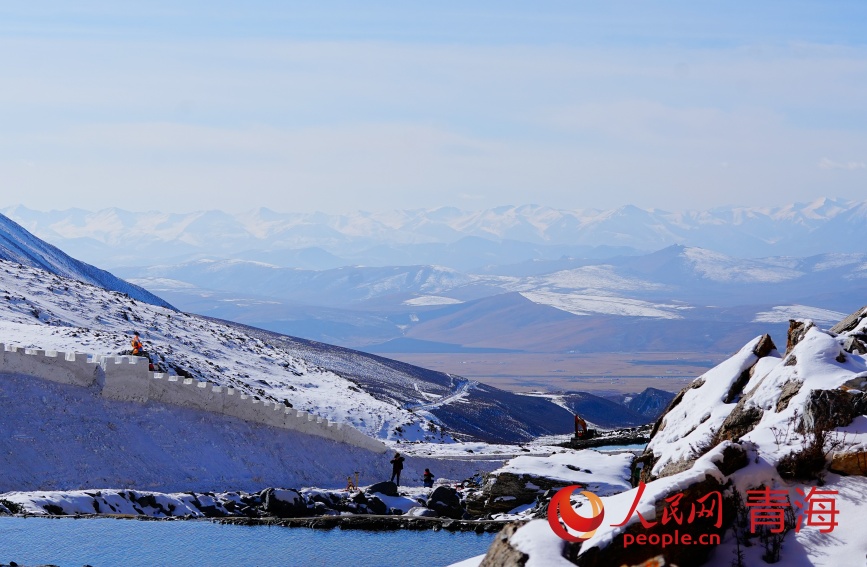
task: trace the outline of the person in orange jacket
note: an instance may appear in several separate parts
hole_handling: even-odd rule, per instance
[[[132,354],[136,356],[143,356],[144,352],[143,348],[143,344],[137,332],[134,332],[134,336],[131,341],[132,349]]]

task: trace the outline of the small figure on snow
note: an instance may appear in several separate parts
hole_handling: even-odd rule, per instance
[[[132,355],[137,356],[145,356],[143,345],[138,333],[134,331],[134,336],[131,341],[132,349]]]
[[[575,439],[584,439],[585,437],[589,437],[588,433],[589,433],[586,421],[577,414],[574,416],[575,426]]]
[[[431,488],[433,487],[434,475],[430,472],[428,468],[425,468],[423,475],[423,483],[424,487]]]
[[[396,452],[394,458],[390,462],[392,465],[392,472],[391,481],[399,486],[400,482],[400,475],[403,468],[404,457],[401,456],[399,452]]]

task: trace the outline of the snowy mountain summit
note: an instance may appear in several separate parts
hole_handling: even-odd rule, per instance
[[[736,567],[763,565],[863,565],[867,547],[861,522],[867,511],[867,357],[867,306],[826,331],[807,320],[791,321],[785,349],[778,349],[769,335],[756,337],[732,357],[696,379],[673,399],[665,414],[656,423],[649,445],[632,463],[633,488],[615,495],[602,495],[604,521],[584,542],[569,543],[557,536],[544,519],[506,529],[506,536],[493,545],[483,565],[511,565],[518,556],[522,565],[577,565],[586,567],[654,565]],[[580,506],[577,513],[585,514],[589,507]]]

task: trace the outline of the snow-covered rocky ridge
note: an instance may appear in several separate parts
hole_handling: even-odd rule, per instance
[[[755,566],[779,561],[780,565],[862,565],[867,549],[861,520],[867,512],[867,361],[867,308],[862,308],[829,330],[822,330],[809,321],[792,321],[785,352],[778,351],[770,337],[757,337],[726,361],[695,380],[677,396],[658,423],[646,450],[633,465],[633,472],[644,484],[617,494],[602,497],[606,520],[586,542],[573,544],[560,540],[543,519],[508,528],[502,541],[495,543],[488,555],[467,564],[498,565],[569,565],[592,566],[660,564],[686,566]],[[766,489],[779,498],[779,533],[771,533],[778,525],[751,525],[757,497]],[[691,506],[706,495],[720,494],[721,525],[716,526],[717,515],[687,521]],[[677,530],[695,537],[717,533],[721,543],[714,545],[659,545],[660,538]],[[656,536],[656,545],[634,545],[639,535]],[[637,500],[636,512],[655,525],[646,527],[631,509]]]
[[[93,284],[106,289],[124,293],[135,299],[164,307],[171,307],[167,302],[140,287],[120,279],[110,273],[75,259],[53,246],[39,239],[5,216],[0,213],[0,259],[42,269],[68,278]]]

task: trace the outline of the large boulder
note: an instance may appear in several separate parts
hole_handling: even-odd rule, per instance
[[[849,425],[860,412],[856,406],[862,395],[840,389],[836,390],[812,390],[804,406],[802,422],[800,426],[803,430],[811,431],[818,427],[828,430]]]
[[[270,515],[283,518],[302,517],[310,515],[310,511],[304,498],[297,490],[289,489],[267,488],[262,494],[265,511]]]
[[[366,505],[369,511],[373,514],[380,515],[384,515],[388,514],[388,507],[382,500],[375,496],[369,497]]]
[[[365,492],[372,493],[379,493],[388,496],[398,496],[398,489],[397,485],[393,482],[389,481],[384,481],[372,485],[367,488]]]
[[[431,494],[427,501],[427,507],[435,511],[438,515],[448,517],[454,519],[461,519],[465,512],[461,504],[460,494],[454,488],[446,486],[438,486]]]
[[[855,451],[838,453],[832,456],[829,468],[831,472],[848,475],[867,476],[867,450]]]

